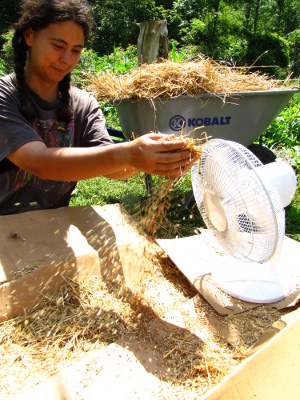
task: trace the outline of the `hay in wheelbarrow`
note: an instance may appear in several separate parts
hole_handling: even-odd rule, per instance
[[[266,75],[255,72],[249,73],[250,69],[246,67],[229,67],[221,64],[209,58],[202,56],[193,61],[178,63],[167,60],[149,64],[144,64],[124,75],[118,74],[104,73],[91,78],[91,87],[99,101],[130,99],[155,99],[159,97],[168,98],[175,98],[182,95],[194,96],[202,93],[217,94],[222,94],[224,101],[227,94],[235,92],[256,91],[261,90],[266,91],[284,88],[282,82],[271,78]]]

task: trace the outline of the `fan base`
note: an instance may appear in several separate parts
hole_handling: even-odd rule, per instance
[[[261,265],[255,265],[251,264],[251,267],[247,265],[247,267],[243,266],[238,268],[232,268],[223,272],[218,272],[213,274],[213,277],[219,287],[226,293],[235,298],[245,301],[255,303],[273,303],[281,300],[287,296],[290,290],[286,277],[282,273],[270,271]]]

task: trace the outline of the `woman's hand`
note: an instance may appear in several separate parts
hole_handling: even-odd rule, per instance
[[[190,150],[185,149],[187,145],[185,139],[175,138],[170,139],[169,135],[151,133],[141,136],[128,144],[130,158],[129,161],[130,165],[135,169],[145,172],[149,174],[167,176],[177,176],[187,171],[195,161],[191,156]]]

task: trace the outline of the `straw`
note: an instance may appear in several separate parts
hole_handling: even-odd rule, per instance
[[[139,99],[175,98],[182,95],[185,95],[193,97],[203,93],[213,94],[220,97],[225,101],[227,96],[232,93],[251,91],[266,91],[276,89],[283,89],[283,85],[278,81],[270,78],[266,75],[255,72],[250,73],[250,69],[225,66],[211,59],[201,56],[197,60],[188,62],[178,63],[167,60],[149,64],[144,64],[126,74],[120,74],[102,73],[98,75],[90,77],[90,89],[94,91],[95,95],[99,101],[130,99],[136,100]]]

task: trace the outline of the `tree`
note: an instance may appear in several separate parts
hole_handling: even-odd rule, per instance
[[[296,29],[288,35],[288,39],[290,50],[291,67],[292,77],[294,78],[300,75],[300,29]]]
[[[278,12],[277,15],[277,25],[276,30],[279,35],[281,31],[281,26],[283,21],[282,20],[283,14],[284,12],[285,0],[276,0]]]
[[[289,46],[288,41],[275,34],[271,33],[254,33],[249,35],[248,42],[248,47],[245,53],[244,61],[248,66],[252,66],[252,71],[257,64],[257,70],[263,69],[261,70],[270,75],[274,75],[281,78],[282,69],[285,71],[288,67],[290,59],[289,58]]]
[[[212,44],[214,44],[216,41],[216,35],[218,19],[219,14],[220,0],[214,0],[209,3],[209,12],[211,16],[209,22],[208,30],[209,38],[210,39]]]
[[[139,31],[139,22],[154,20],[157,16],[157,11],[154,0],[128,0],[124,1],[118,0],[104,0],[100,2],[96,0],[90,0],[95,18],[95,32],[92,41],[92,47],[101,55],[111,52],[114,46],[121,46],[125,47],[130,44],[136,44],[137,42]]]
[[[259,15],[260,0],[255,0],[254,17],[253,26],[253,30],[255,34],[257,31],[257,27]]]
[[[246,50],[250,48],[249,41],[253,43],[253,34],[260,38],[270,34],[275,34],[284,40],[288,39],[292,64],[298,72],[298,32],[300,24],[299,0],[153,0],[88,0],[92,7],[95,21],[95,28],[89,47],[101,56],[113,53],[114,46],[126,48],[130,45],[136,46],[139,34],[139,23],[152,20],[167,19],[168,35],[177,48],[183,45],[192,45],[206,55],[221,60],[233,61],[237,65],[242,65],[247,57],[247,62],[255,62],[255,55],[251,58]],[[7,33],[17,19],[21,10],[21,0],[0,0],[0,35]],[[274,39],[276,44],[285,55],[286,47]],[[6,38],[2,36],[0,42],[2,48]],[[261,46],[257,41],[258,50]]]
[[[287,2],[285,2],[283,14],[283,18],[282,16],[284,27],[284,34],[287,35],[300,27],[300,19],[299,4],[299,0],[290,0]]]
[[[1,0],[0,5],[0,35],[2,35],[8,32],[19,17],[21,8],[21,0]],[[1,48],[5,39],[3,37],[0,42],[0,48]]]

